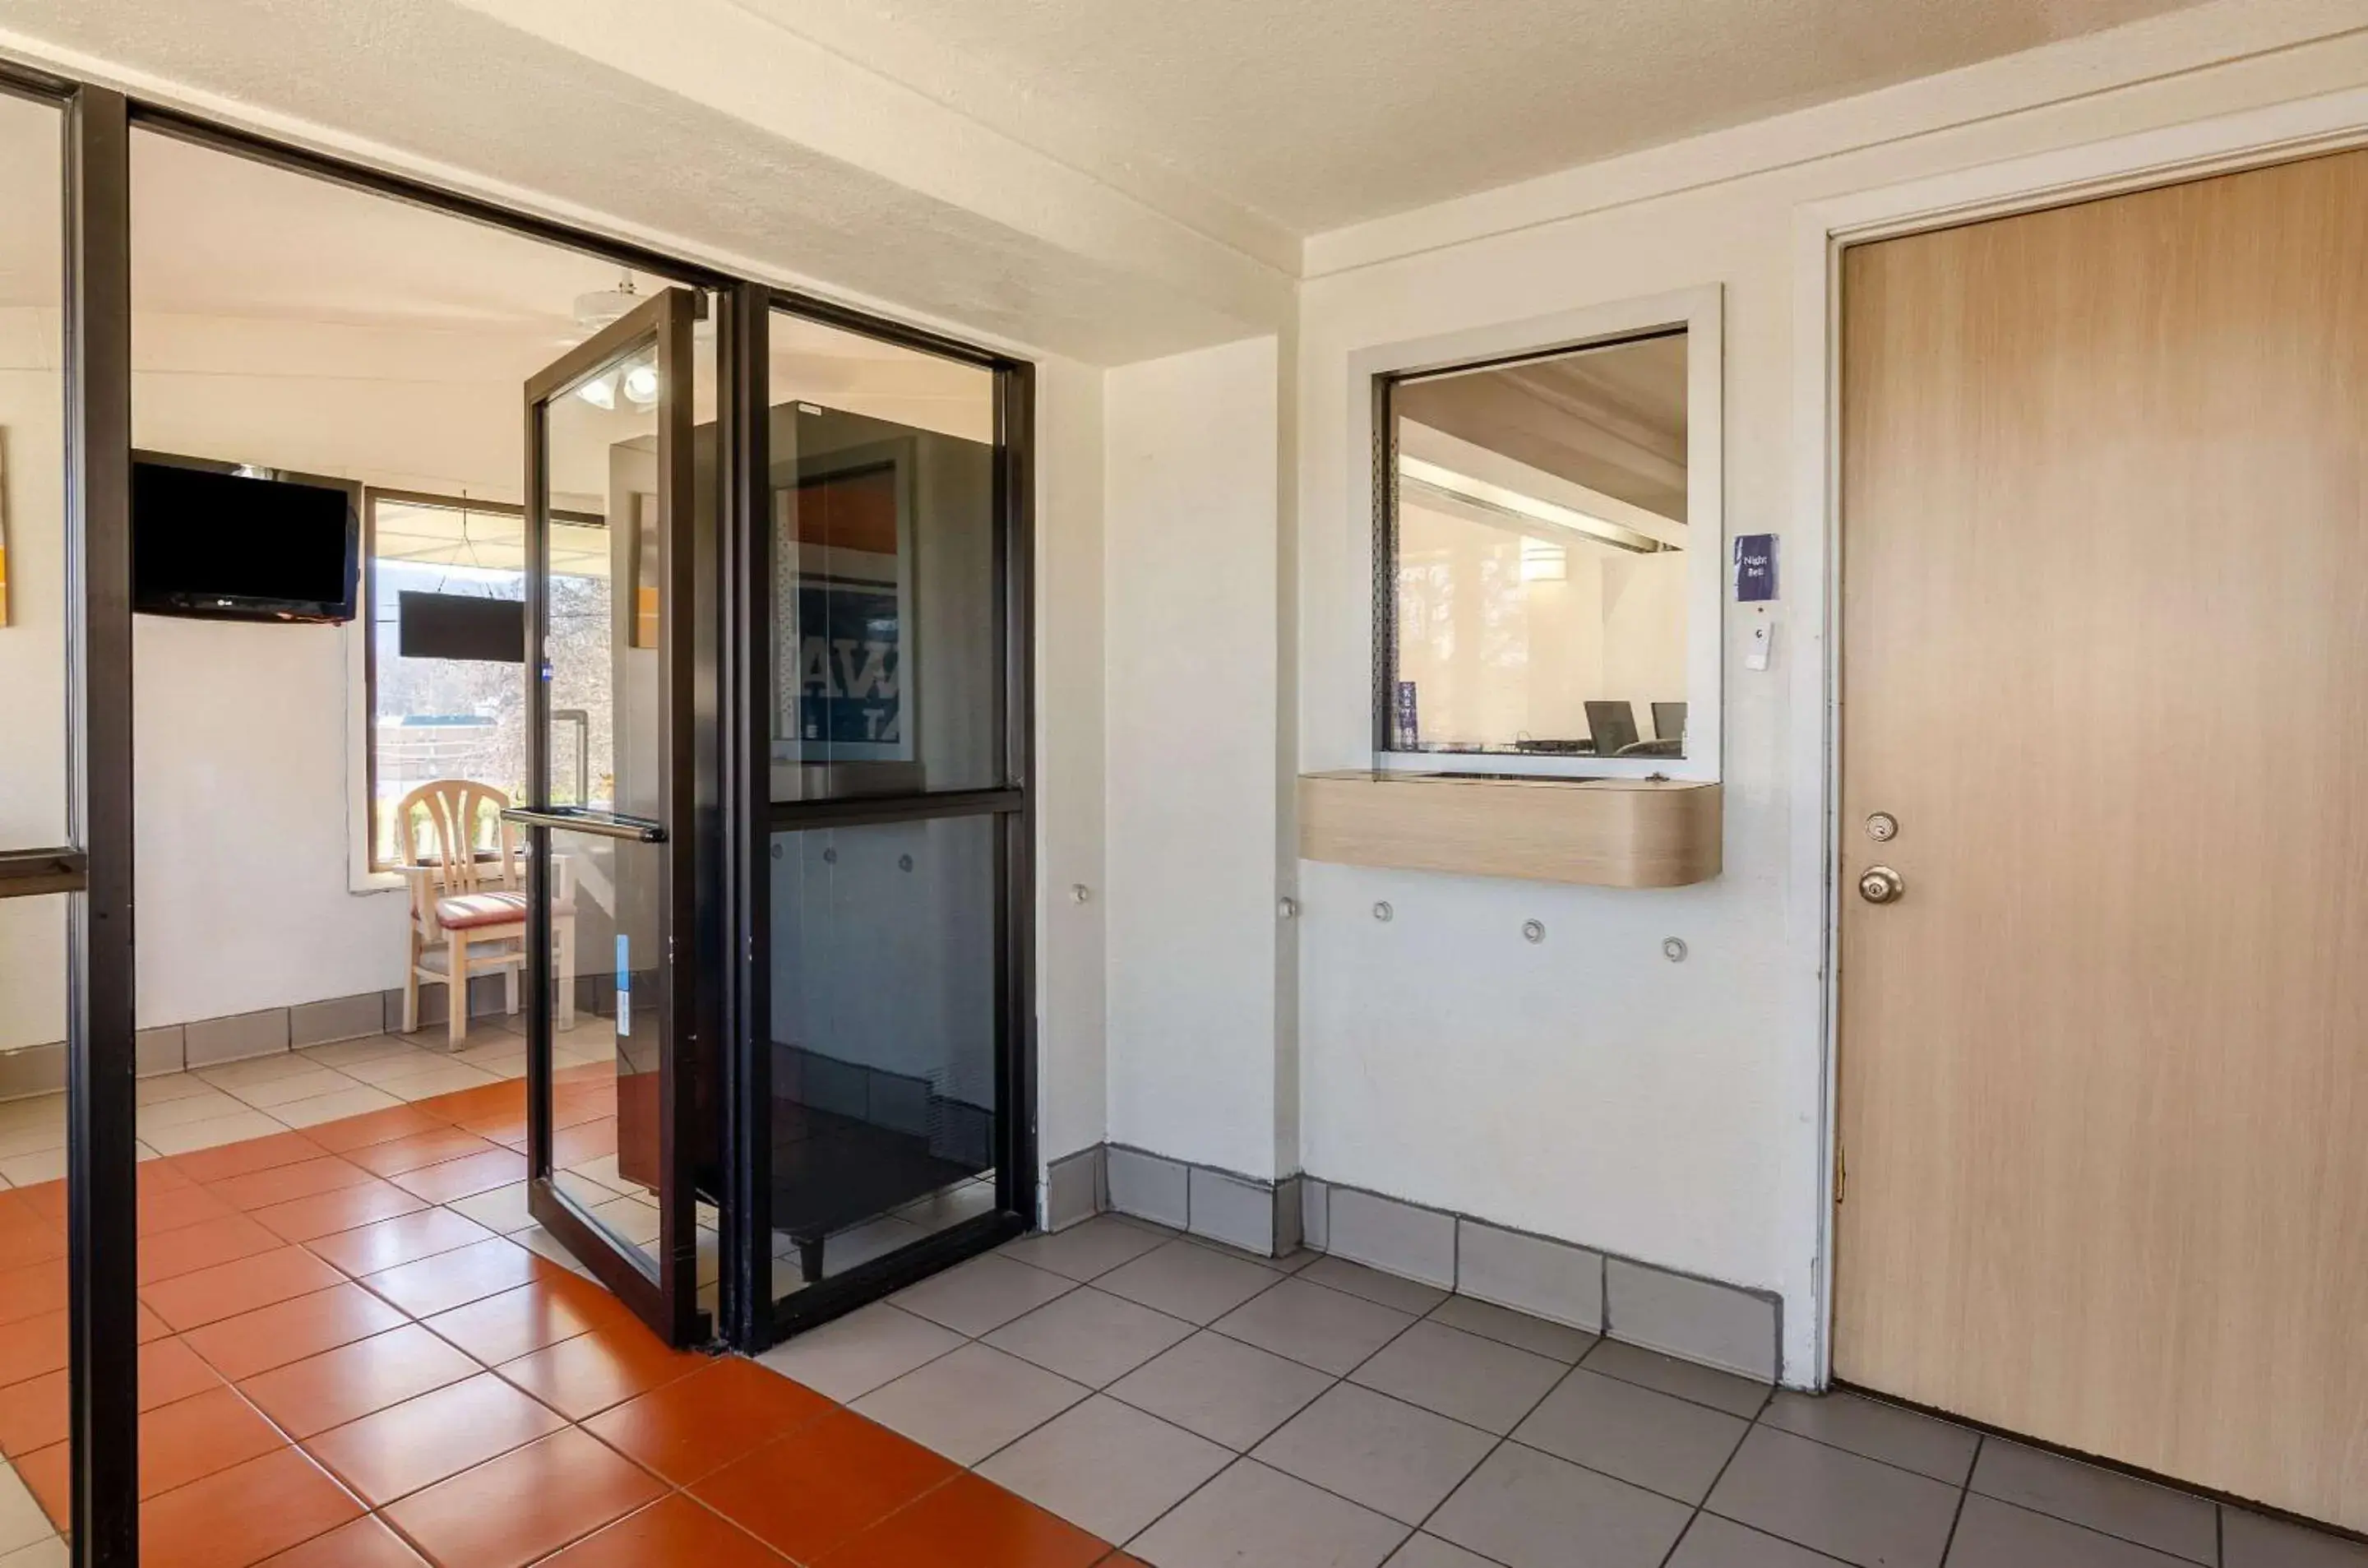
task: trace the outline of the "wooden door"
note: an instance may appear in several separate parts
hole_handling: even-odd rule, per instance
[[[2355,1528],[2368,1528],[2368,153],[2346,153],[1862,246],[1844,257],[1840,1133],[1848,1179],[1838,1219],[1836,1371],[1847,1381]],[[1856,884],[1875,865],[1896,868],[1906,891],[1895,903],[1864,903]],[[1897,820],[1888,843],[1863,825],[1877,812]]]

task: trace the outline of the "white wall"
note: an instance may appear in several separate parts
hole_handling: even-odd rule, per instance
[[[1804,205],[1941,173],[2368,83],[2368,37],[2271,51],[2281,7],[2218,7],[2151,52],[2069,47],[1877,96],[1858,108],[1862,148],[1849,141],[1850,108],[1827,108],[1315,240],[1301,320],[1301,767],[1356,767],[1369,755],[1369,457],[1352,447],[1350,355],[1379,346],[1714,282],[1725,287],[1728,529],[1785,535],[1777,665],[1765,673],[1741,667],[1738,615],[1727,616],[1725,872],[1710,884],[1661,892],[1616,892],[1303,864],[1302,1157],[1308,1172],[1783,1295],[1785,1378],[1813,1377],[1821,1308],[1816,1288],[1822,1190],[1826,532],[1795,516],[1795,230]],[[1179,999],[1216,983],[1213,966],[1161,983]],[[2031,108],[2033,82],[2055,83],[2065,102]],[[1534,916],[1548,927],[1543,947],[1521,941],[1520,923]],[[2231,63],[2198,69],[2177,51],[2212,51]],[[1665,935],[1691,944],[1682,965],[1661,957]],[[1395,905],[1386,926],[1367,913],[1379,898]],[[1823,142],[1787,165],[1769,155]],[[1899,123],[1947,127],[1889,139]]]
[[[1038,365],[1034,609],[1036,881],[1036,950],[1040,1159],[1046,1163],[1102,1142],[1108,1135],[1106,915],[1110,908],[1105,826],[1104,422],[1102,372],[1055,358]]]
[[[1278,1029],[1277,896],[1279,653],[1278,341],[1263,337],[1113,369],[1105,383],[1109,1134],[1112,1141],[1260,1177],[1278,1173],[1278,1121],[1289,1109],[1279,1087],[1288,1034]]]
[[[393,987],[402,982],[404,908],[400,892],[355,892],[350,877],[349,642],[362,627],[299,627],[136,617],[134,677],[140,1020],[149,1028]],[[514,497],[521,482],[517,382],[547,347],[475,335],[146,314],[135,318],[134,440],[144,448],[263,463],[412,489]]]

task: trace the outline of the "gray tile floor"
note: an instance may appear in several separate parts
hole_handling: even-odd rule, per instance
[[[1265,1260],[1108,1215],[1058,1234],[1024,1238],[775,1349],[767,1362],[1110,1540],[1156,1568],[1812,1568],[1839,1562],[1875,1568],[2368,1568],[2367,1548],[1843,1392],[1819,1399],[1781,1391],[1313,1254]]]

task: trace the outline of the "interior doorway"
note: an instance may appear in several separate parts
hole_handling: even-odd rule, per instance
[[[2355,809],[2368,784],[2368,566],[2361,559],[2368,461],[2368,302],[2357,262],[2368,242],[2368,153],[2352,152],[1853,247],[1843,256],[1840,1063],[1835,1371],[1842,1380],[2076,1449],[2357,1528],[2368,1526],[2368,1345],[2358,1333],[2368,1208],[2368,1057],[2360,1047],[2368,1016],[2368,838]]]

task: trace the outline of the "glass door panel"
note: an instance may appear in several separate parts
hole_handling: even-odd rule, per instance
[[[530,835],[529,1119],[529,1206],[538,1220],[660,1333],[678,1344],[707,1336],[699,1298],[701,1254],[693,1191],[695,1084],[687,1065],[701,1034],[692,928],[698,883],[693,534],[700,522],[691,424],[705,374],[692,347],[700,303],[689,290],[665,289],[529,382],[528,539],[529,801],[507,815]],[[586,517],[603,519],[606,573],[558,562],[556,544],[581,548]]]
[[[984,814],[779,833],[772,836],[773,1273],[776,1296],[791,1294],[996,1207],[997,819]]]
[[[778,312],[770,316],[769,502],[773,567],[771,798],[775,802],[984,790],[1006,785],[995,375],[990,369],[884,343]]]
[[[766,1001],[748,1032],[768,1087],[749,1135],[764,1142],[761,1235],[780,1331],[820,1320],[1022,1228],[1033,1194],[1015,1064],[1024,1057],[1025,914],[1014,888],[1026,868],[1026,796],[1012,719],[1025,697],[1012,628],[1023,541],[1012,500],[1005,371],[776,310],[768,318],[765,530],[767,834],[751,835]]]

